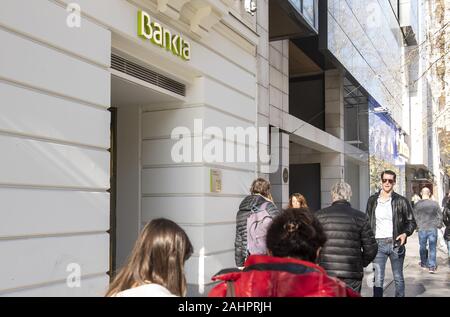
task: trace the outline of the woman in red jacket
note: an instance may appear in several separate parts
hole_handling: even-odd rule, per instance
[[[270,255],[250,255],[245,263],[243,270],[235,269],[223,270],[213,277],[213,281],[223,281],[211,290],[208,297],[349,297],[359,297],[360,295],[350,289],[341,281],[326,274],[325,270],[315,264],[317,258],[321,248],[326,243],[326,237],[321,225],[314,215],[307,209],[288,209],[275,218],[267,233],[267,247]]]

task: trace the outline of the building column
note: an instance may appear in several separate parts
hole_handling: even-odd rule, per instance
[[[278,208],[281,210],[287,207],[289,200],[289,135],[285,133],[279,133],[279,139],[278,154],[279,159],[278,170],[274,173],[270,174],[271,190],[274,201]],[[285,174],[287,171],[287,179],[285,179]]]
[[[338,138],[344,140],[344,97],[343,76],[339,70],[329,70],[325,72],[325,131]]]
[[[345,160],[344,153],[323,153],[320,155],[321,177],[321,207],[324,208],[330,206],[332,202],[331,197],[331,187],[336,183],[340,181],[344,181],[344,172]]]
[[[367,203],[368,199],[370,196],[370,189],[369,182],[370,184],[369,173],[369,164],[359,165],[360,187],[359,191],[360,193],[360,207],[359,205],[360,210],[365,212],[366,210]]]
[[[344,95],[343,78],[342,74],[338,69],[325,71],[325,131],[342,140],[344,139]],[[339,181],[343,181],[344,179],[345,160],[344,153],[325,153],[321,154],[321,202],[322,208],[329,206],[332,202],[330,192],[332,186]]]
[[[257,31],[259,36],[259,40],[257,48],[257,92],[257,126],[260,128],[266,128],[262,130],[258,129],[258,153],[269,153],[269,146],[270,142],[269,129],[269,50],[268,19],[268,4],[266,1],[262,1],[258,3],[257,18]],[[261,169],[262,162],[258,161],[258,176],[269,180],[269,173]]]
[[[283,128],[283,114],[289,112],[288,104],[289,82],[289,72],[288,68],[289,62],[289,40],[271,41],[268,47],[269,63],[269,87],[268,91],[269,97],[268,103],[269,115],[268,120],[270,125],[276,127]],[[270,179],[272,186],[272,193],[275,203],[280,210],[287,207],[289,199],[289,134],[283,133],[279,133],[278,160],[278,170],[270,175]],[[287,179],[283,181],[283,174],[286,168]]]

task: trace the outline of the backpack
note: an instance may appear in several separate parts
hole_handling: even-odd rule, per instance
[[[253,206],[247,219],[247,254],[266,254],[267,250],[266,245],[266,239],[267,231],[269,227],[272,222],[272,216],[268,213],[267,208],[269,202],[265,202],[259,207]]]

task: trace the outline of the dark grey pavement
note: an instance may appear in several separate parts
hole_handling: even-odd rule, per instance
[[[438,247],[437,255],[438,267],[436,274],[432,274],[421,268],[418,264],[420,260],[419,251],[419,245],[417,233],[414,233],[408,240],[406,247],[406,255],[404,269],[405,284],[407,297],[450,297],[450,270],[448,260],[448,254],[446,249]],[[386,268],[386,274],[384,286],[384,297],[393,297],[395,293],[395,288],[389,259]],[[362,296],[367,297],[372,297],[372,282],[373,276],[371,264],[366,270],[362,286]]]

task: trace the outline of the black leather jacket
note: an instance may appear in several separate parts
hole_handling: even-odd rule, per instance
[[[450,241],[450,203],[447,203],[447,205],[444,209],[443,214],[443,221],[446,227],[444,235],[445,240]]]
[[[417,226],[414,217],[411,206],[408,200],[404,197],[394,192],[393,191],[391,195],[392,199],[391,204],[392,204],[393,218],[393,239],[396,239],[397,236],[404,233],[409,236],[413,233]],[[371,227],[376,237],[376,221],[375,210],[377,206],[377,202],[380,192],[379,192],[369,197],[366,210],[367,215],[368,215]]]

